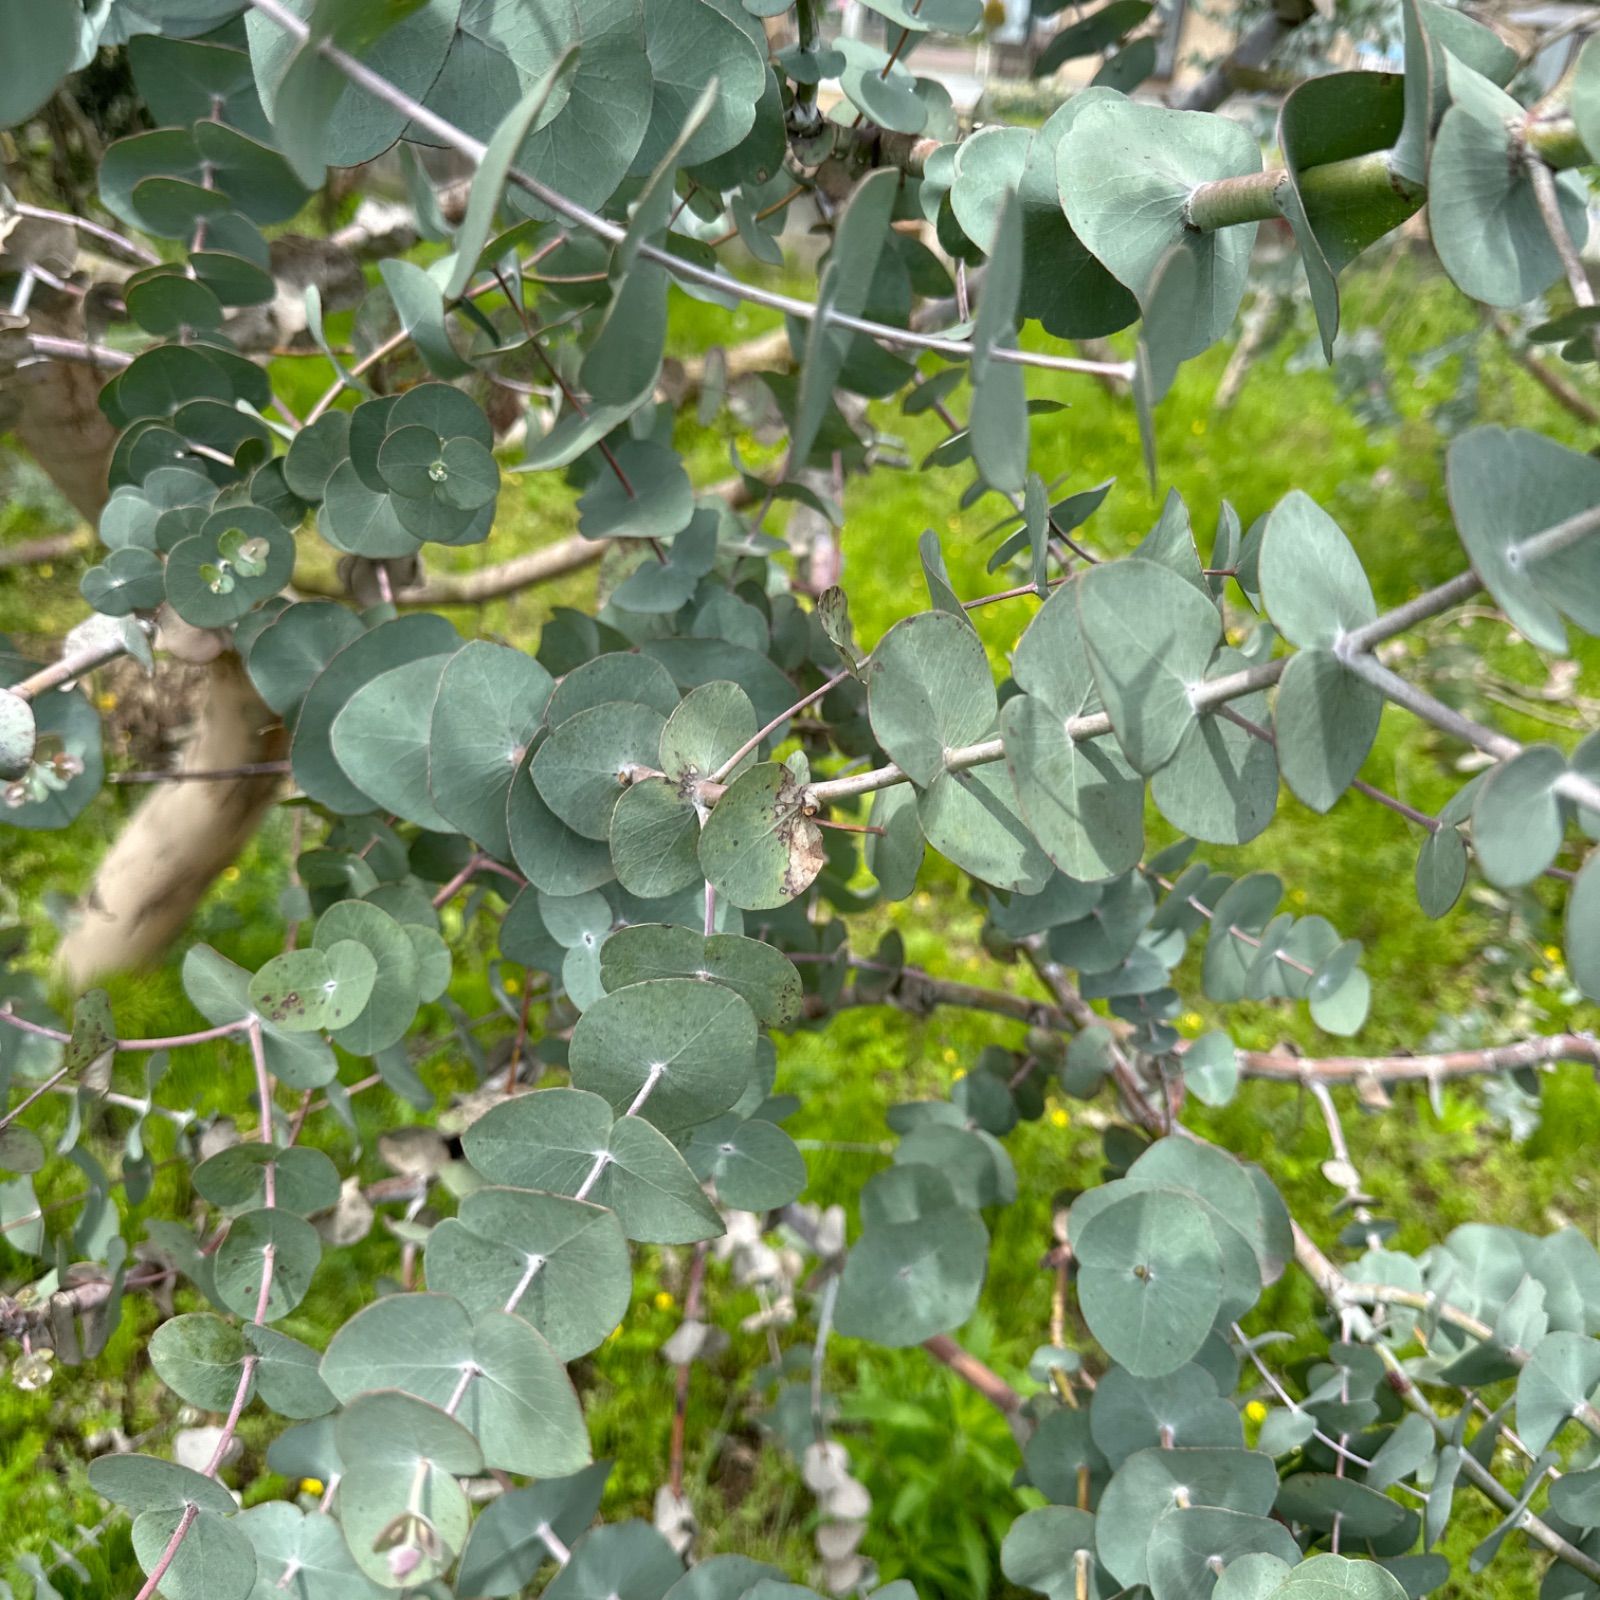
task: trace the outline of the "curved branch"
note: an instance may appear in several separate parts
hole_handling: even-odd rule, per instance
[[[1256,23],[1240,40],[1232,52],[1216,64],[1195,84],[1169,102],[1173,109],[1192,111],[1212,111],[1228,99],[1249,75],[1264,66],[1281,42],[1316,13],[1311,0],[1285,0],[1271,15]]]
[[[1388,1083],[1490,1075],[1571,1060],[1600,1068],[1600,1043],[1590,1034],[1567,1033],[1485,1048],[1421,1055],[1401,1055],[1378,1057],[1301,1057],[1285,1052],[1239,1052],[1240,1075],[1278,1081],[1331,1083],[1373,1081]]]
[[[895,345],[966,358],[974,353],[973,341],[933,336],[855,316],[742,281],[676,255],[663,247],[648,242],[639,246],[637,255],[665,268],[671,275],[809,322],[822,318],[829,325]],[[483,162],[488,146],[410,96],[326,38],[314,38],[309,25],[277,0],[249,0],[250,5],[308,48],[313,49],[384,104],[411,117],[416,126],[479,166]],[[623,242],[627,229],[602,217],[517,168],[507,172],[507,182],[529,194],[565,220],[613,245]],[[1132,376],[1130,362],[1105,363],[1002,347],[990,351],[993,360],[1021,366],[1094,375]]]

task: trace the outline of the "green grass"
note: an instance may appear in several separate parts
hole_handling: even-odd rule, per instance
[[[1163,484],[1185,495],[1205,550],[1225,495],[1247,525],[1291,487],[1304,488],[1342,523],[1387,606],[1459,570],[1432,414],[1455,394],[1458,361],[1430,368],[1414,358],[1471,328],[1471,310],[1439,279],[1407,263],[1351,277],[1346,318],[1387,334],[1398,425],[1375,428],[1341,403],[1333,376],[1293,360],[1307,326],[1259,361],[1231,410],[1212,405],[1226,348],[1186,366],[1157,420]],[[1475,887],[1448,919],[1429,923],[1411,893],[1417,830],[1354,795],[1320,818],[1286,797],[1268,834],[1248,848],[1204,852],[1219,869],[1269,866],[1283,876],[1295,910],[1316,910],[1365,943],[1375,991],[1372,1018],[1353,1048],[1369,1053],[1585,1023],[1556,960],[1555,898],[1542,885],[1510,897]],[[910,1576],[927,1599],[998,1594],[997,1539],[1028,1495],[1011,1487],[1018,1457],[1003,1419],[919,1351],[890,1352],[834,1338],[827,1379],[841,1406],[839,1428],[876,1506],[865,1548],[887,1577]],[[1559,1216],[1593,1233],[1600,1222],[1591,1153],[1600,1134],[1600,1095],[1586,1075],[1569,1067],[1546,1078],[1542,1126],[1515,1147],[1472,1089],[1447,1089],[1438,1112],[1408,1089],[1382,1117],[1349,1107],[1346,1126],[1365,1181],[1414,1251],[1463,1221],[1487,1218],[1543,1232]],[[1021,1027],[972,1013],[859,1010],[779,1041],[780,1087],[802,1097],[790,1130],[807,1144],[813,1201],[848,1205],[877,1166],[888,1106],[942,1094],[987,1044],[1021,1045]],[[50,1555],[105,1515],[81,1468],[108,1427],[163,1451],[181,1416],[142,1356],[156,1311],[135,1297],[105,1354],[35,1394],[0,1385],[0,1518],[14,1550]],[[688,1479],[708,1551],[740,1550],[809,1576],[814,1509],[787,1456],[763,1439],[755,1374],[768,1355],[765,1338],[740,1327],[758,1304],[714,1266],[707,1309],[730,1336],[726,1351],[693,1374],[688,1408]],[[998,501],[958,510],[965,472],[915,468],[944,430],[881,405],[873,419],[903,441],[915,469],[851,480],[844,493],[844,583],[865,644],[924,601],[915,542],[925,527],[940,533],[956,590],[970,597],[1016,581],[984,572]],[[1051,1279],[1040,1268],[1056,1193],[1097,1180],[1103,1108],[1066,1103],[1010,1139],[1022,1186],[1018,1203],[993,1217],[989,1289],[963,1341],[1014,1382],[1048,1329]],[[641,1251],[634,1306],[619,1332],[578,1367],[597,1452],[617,1459],[604,1515],[645,1515],[666,1466],[674,1377],[657,1351],[680,1317],[686,1252]],[[1086,378],[1037,373],[1029,388],[1068,406],[1033,423],[1034,463],[1076,487],[1118,478],[1087,536],[1111,552],[1132,548],[1160,510],[1144,474],[1131,405]],[[1253,1083],[1224,1111],[1194,1110],[1194,1126],[1269,1168],[1296,1214],[1331,1245],[1335,1191],[1319,1175],[1327,1138],[1314,1104],[1288,1087]],[[859,942],[897,926],[912,960],[941,973],[1035,993],[1031,977],[984,954],[980,915],[953,869],[931,858],[914,899],[865,918]],[[135,797],[109,790],[68,834],[8,836],[1,897],[39,936],[29,962],[41,968],[49,943],[41,897],[80,891]],[[290,823],[277,816],[202,908],[192,932],[249,966],[277,951]],[[1391,714],[1364,775],[1419,807],[1436,808],[1465,778],[1458,749]],[[314,1293],[289,1330],[319,1343],[398,1269],[399,1248],[381,1224],[361,1245],[330,1252]],[[440,564],[466,568],[561,538],[575,527],[572,491],[543,477],[509,479],[495,538],[487,549],[445,552]],[[162,1089],[163,1100],[249,1123],[247,1068],[238,1049],[218,1044],[181,1053]],[[1483,342],[1480,419],[1534,426],[1581,448],[1591,441],[1489,339]],[[79,614],[75,564],[0,575],[0,631],[51,635]],[[1465,1492],[1447,1550],[1457,1567],[1452,1596],[1531,1596],[1540,1565],[1513,1539],[1488,1574],[1468,1576],[1464,1557],[1493,1521]],[[1182,1023],[1192,1034],[1225,1020],[1243,1046],[1339,1050],[1298,1007],[1245,1005],[1220,1013],[1198,1001]],[[124,1032],[172,1031],[191,1016],[172,964],[110,985]],[[458,619],[526,645],[556,604],[588,604],[597,579],[591,571]],[[760,311],[726,312],[675,296],[673,349],[737,343],[773,325]],[[56,1572],[67,1595],[117,1593],[134,1576],[124,1523],[112,1517],[84,1581]],[[1539,684],[1544,672],[1534,653],[1486,627],[1465,634],[1472,653],[1508,683]],[[365,1178],[383,1175],[376,1135],[417,1113],[382,1092],[357,1100]],[[1254,1319],[1305,1336],[1319,1310],[1307,1283],[1291,1272]],[[677,429],[698,483],[726,476],[730,423]],[[239,1483],[250,1501],[294,1491],[264,1471],[265,1421],[247,1416]],[[147,1217],[183,1215],[189,1199],[181,1167],[169,1168],[124,1227],[134,1241]],[[48,497],[30,488],[0,514],[0,534],[17,538],[60,526]],[[998,662],[1032,613],[1025,599],[974,614]],[[462,962],[454,996],[470,1015],[493,1004],[480,962]],[[302,412],[326,381],[318,362],[285,363],[291,401]],[[472,1074],[455,1052],[429,1060],[423,1073],[441,1093],[467,1086]],[[52,1162],[38,1185],[47,1204],[82,1187],[77,1171]],[[1546,725],[1497,703],[1486,710],[1519,737],[1551,737]],[[0,1285],[24,1281],[37,1269],[0,1247]],[[1581,689],[1594,693],[1600,657],[1591,641],[1579,656]],[[333,1126],[312,1131],[347,1161],[350,1141]],[[169,1129],[150,1134],[157,1161],[171,1150]],[[469,932],[470,949],[493,948],[481,926]],[[12,458],[0,470],[30,483]],[[443,1027],[435,1009],[418,1031]],[[1152,813],[1152,838],[1171,834]]]

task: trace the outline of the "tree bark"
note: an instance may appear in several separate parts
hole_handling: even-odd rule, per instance
[[[140,805],[104,858],[85,896],[81,918],[65,935],[56,956],[58,968],[67,981],[80,988],[104,973],[156,961],[182,928],[217,874],[234,861],[258,826],[282,782],[275,776],[252,776],[237,780],[163,786]],[[117,432],[97,406],[104,375],[89,364],[64,358],[34,363],[9,377],[6,399],[16,433],[54,483],[92,528],[108,497],[108,470]],[[285,741],[280,722],[257,696],[237,655],[223,651],[210,661],[197,726],[184,755],[186,769],[232,768],[280,758]],[[86,337],[81,308],[34,304],[27,318],[26,333],[76,340]]]
[[[77,921],[67,933],[57,953],[58,969],[74,988],[84,987],[105,973],[155,962],[179,933],[216,876],[235,860],[253,835],[282,784],[281,776],[272,774],[217,781],[163,785],[138,808],[100,864]],[[206,696],[195,735],[185,750],[185,770],[227,769],[281,758],[288,743],[280,721],[260,702],[237,654],[224,652],[210,665]]]

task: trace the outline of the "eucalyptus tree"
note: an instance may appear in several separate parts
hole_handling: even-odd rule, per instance
[[[1092,519],[1110,490],[1049,481],[1029,452],[1030,372],[1122,382],[1145,434],[1179,366],[1230,332],[1263,220],[1288,223],[1331,351],[1343,269],[1423,206],[1442,268],[1470,300],[1514,308],[1564,282],[1573,304],[1542,332],[1584,362],[1600,321],[1581,262],[1586,165],[1600,148],[1600,46],[1589,44],[1556,96],[1523,105],[1518,50],[1458,10],[1406,0],[1404,76],[1344,71],[1303,81],[1283,100],[1272,162],[1238,122],[1135,94],[1145,7],[1118,0],[1065,28],[1054,54],[1105,53],[1096,79],[1038,126],[965,131],[914,47],[977,25],[978,0],[873,0],[891,44],[821,38],[814,0],[39,0],[1,6],[0,121],[25,126],[67,71],[123,43],[153,126],[108,145],[98,171],[106,223],[7,201],[7,387],[23,414],[96,371],[111,444],[84,620],[51,665],[0,654],[5,825],[70,829],[106,776],[90,673],[155,646],[221,664],[281,754],[174,787],[298,808],[287,947],[252,972],[198,942],[180,960],[202,1028],[123,1038],[99,989],[58,1014],[26,960],[0,971],[1,1223],[34,1269],[0,1310],[22,1382],[101,1351],[126,1293],[177,1276],[192,1307],[158,1326],[148,1359],[183,1402],[225,1419],[200,1467],[127,1451],[91,1463],[93,1487],[130,1514],[145,1596],[351,1600],[368,1594],[776,1597],[811,1592],[741,1556],[682,1565],[695,1531],[677,1440],[655,1522],[595,1523],[605,1483],[570,1371],[627,1312],[632,1245],[693,1247],[691,1314],[668,1352],[687,1386],[712,1242],[777,1304],[776,1428],[818,1499],[821,1576],[837,1593],[871,1586],[855,1548],[871,1506],[820,1401],[828,1334],[927,1348],[1008,1415],[1040,1496],[1004,1539],[1006,1576],[1051,1597],[1251,1600],[1420,1595],[1451,1581],[1438,1546],[1463,1495],[1501,1514],[1474,1567],[1516,1532],[1548,1552],[1550,1595],[1592,1594],[1599,1579],[1600,1257],[1586,1237],[1474,1224],[1407,1255],[1349,1159],[1339,1095],[1600,1058],[1588,1034],[1535,1037],[1445,1056],[1285,1055],[1175,1028],[1191,980],[1211,1002],[1303,1005],[1326,1035],[1359,1036],[1372,992],[1358,940],[1286,908],[1278,875],[1214,871],[1204,851],[1264,834],[1284,788],[1319,813],[1345,803],[1418,833],[1417,896],[1444,917],[1474,872],[1499,888],[1561,880],[1573,981],[1600,998],[1600,738],[1526,746],[1442,703],[1380,658],[1379,646],[1481,594],[1526,641],[1557,659],[1600,626],[1600,464],[1536,432],[1481,426],[1448,449],[1460,575],[1400,602],[1373,594],[1353,530],[1295,491],[1247,529],[1226,506],[1204,556],[1178,494],[1132,554],[1098,549]],[[871,468],[868,401],[893,401],[948,426],[938,455],[1004,511],[995,563],[1025,580],[992,596],[959,597],[931,532],[919,545],[929,598],[869,645],[854,636],[845,586],[807,587],[769,521],[777,501],[837,522],[812,467]],[[364,1202],[336,1161],[300,1136],[374,1086],[431,1112],[414,1037],[492,940],[496,974],[525,969],[509,1058],[407,1168],[402,1246],[423,1269],[311,1345],[283,1330]],[[999,1038],[941,1100],[898,1107],[895,1159],[863,1186],[856,1230],[809,1207],[772,1038],[862,1004],[990,1012]],[[1106,1176],[1060,1216],[1057,1307],[1021,1393],[951,1337],[982,1303],[991,1219],[1018,1194],[1005,1140],[1054,1087],[1107,1106]],[[787,446],[774,466],[698,484],[678,448],[663,353],[672,296],[781,311],[794,367],[760,377]],[[278,231],[328,179],[398,146],[415,213],[387,241],[434,240],[427,264],[383,250],[347,348],[327,337],[323,282],[293,287]],[[1288,1214],[1271,1177],[1187,1129],[1185,1105],[1224,1103],[1248,1076],[1298,1085],[1326,1114],[1343,1222],[1321,1245]],[[970,877],[990,943],[1040,982],[992,991],[917,971],[896,936],[854,949],[850,917],[912,894],[929,848]],[[578,539],[464,582],[425,570],[431,550],[491,540],[507,477],[557,473],[577,489]],[[463,632],[437,608],[609,553],[604,603],[554,612],[532,652]],[[1480,770],[1433,816],[1359,777],[1387,704],[1482,755]],[[221,1040],[259,1119],[253,1140],[209,1141],[160,1088],[170,1054]],[[1273,1365],[1257,1302],[1284,1272],[1305,1273],[1327,1304],[1321,1353],[1297,1395]],[[249,1407],[284,1419],[267,1465],[324,1493],[239,1508],[222,1475]],[[149,1122],[166,1121],[199,1208],[125,1238],[114,1192],[150,1193]],[[54,1146],[90,1183],[75,1222],[34,1199],[47,1149],[24,1115],[56,1091],[73,1109]],[[304,415],[277,392],[260,330],[293,326],[322,351],[332,382]],[[802,198],[828,233],[812,296],[756,281]],[[1030,613],[1007,663],[990,659],[969,614],[992,601]],[[1247,1440],[1237,1389],[1246,1366],[1278,1400]],[[725,372],[711,359],[695,375],[702,416],[725,403]],[[443,150],[472,175],[441,196],[421,155]],[[91,1120],[123,1140],[115,1184],[83,1131]],[[1129,362],[1061,348],[1133,329]],[[519,445],[496,434],[508,394],[529,425]],[[1183,839],[1147,850],[1151,806]],[[534,1053],[566,1081],[530,1089]],[[464,1020],[451,1047],[486,1061]]]

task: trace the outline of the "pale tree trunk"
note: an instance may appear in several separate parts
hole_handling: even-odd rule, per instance
[[[77,988],[104,974],[157,960],[180,931],[214,879],[246,846],[274,799],[280,781],[270,776],[162,785],[138,808],[106,855],[85,895],[82,915],[65,936],[56,956],[60,972]],[[14,430],[66,498],[93,525],[108,495],[107,472],[116,433],[96,405],[103,375],[85,364],[52,360],[26,368],[12,394],[20,406]],[[284,753],[282,724],[257,696],[236,654],[223,651],[210,662],[195,731],[185,750],[183,766],[191,770],[211,770],[276,759]],[[82,320],[35,309],[29,320],[31,332],[82,339]]]
[[[272,803],[281,782],[275,775],[163,784],[134,813],[100,865],[77,920],[57,951],[58,968],[76,989],[106,973],[157,961],[177,936],[217,875],[242,853]],[[259,700],[236,653],[223,652],[211,663],[196,731],[185,751],[183,768],[196,771],[226,769],[281,758],[286,743],[281,721]]]

